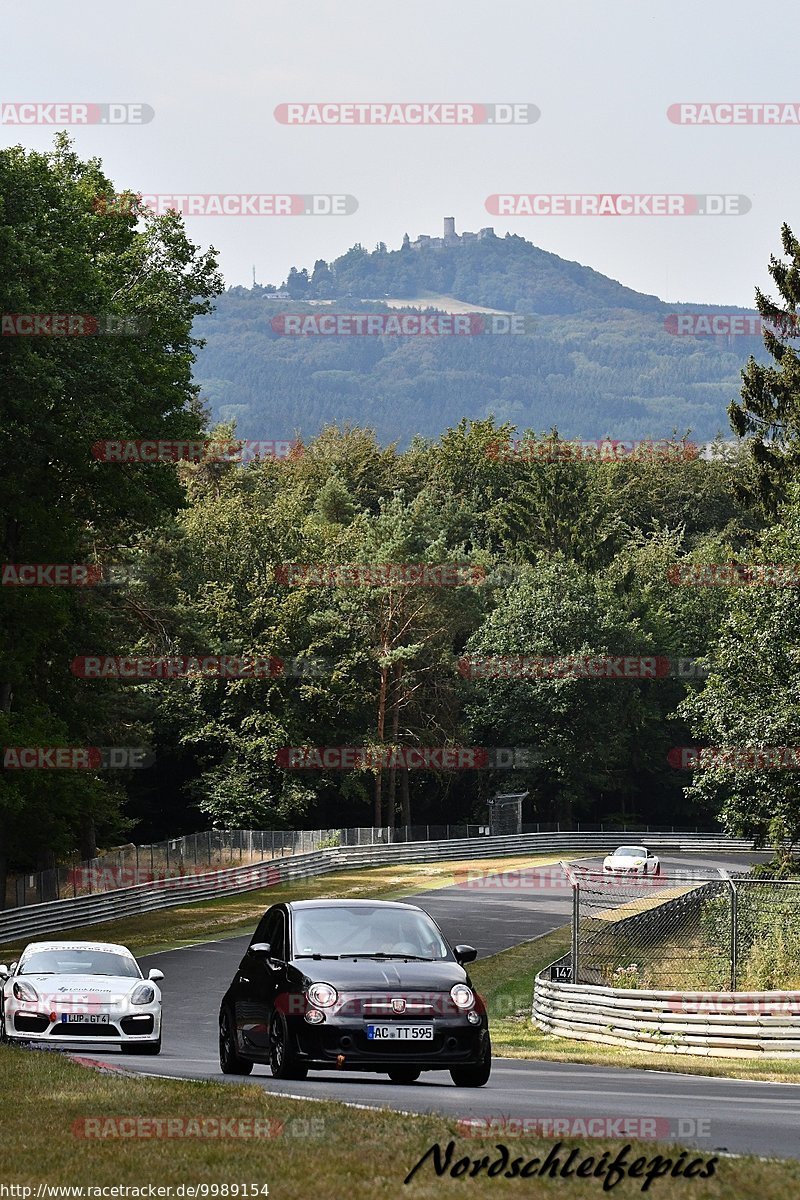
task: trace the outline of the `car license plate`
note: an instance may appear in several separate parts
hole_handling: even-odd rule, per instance
[[[367,1036],[369,1040],[431,1041],[434,1036],[434,1028],[432,1024],[419,1025],[415,1024],[396,1024],[367,1024]]]
[[[109,1014],[91,1014],[69,1013],[61,1015],[61,1022],[67,1024],[71,1023],[92,1024],[104,1024],[109,1023]]]

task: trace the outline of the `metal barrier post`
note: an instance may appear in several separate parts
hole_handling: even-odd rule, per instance
[[[731,979],[730,990],[733,992],[737,990],[737,982],[738,966],[737,957],[738,949],[737,945],[738,939],[738,892],[734,880],[729,880],[731,891]]]
[[[580,906],[579,903],[579,881],[575,878],[573,886],[572,940],[571,953],[572,981],[573,985],[578,983],[578,966],[579,940],[578,933]]]

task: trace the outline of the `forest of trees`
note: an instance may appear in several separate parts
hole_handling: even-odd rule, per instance
[[[675,747],[792,747],[796,741],[800,611],[797,586],[687,585],[691,564],[800,563],[800,364],[788,338],[766,337],[770,363],[749,361],[729,418],[743,444],[732,458],[652,457],[636,461],[555,460],[498,454],[498,447],[519,436],[558,445],[558,433],[494,417],[462,417],[436,439],[417,436],[404,451],[362,426],[328,425],[287,457],[237,464],[213,450],[243,431],[210,422],[192,375],[194,326],[222,288],[213,256],[190,244],[176,215],[138,218],[96,212],[91,197],[114,189],[97,162],[81,162],[63,139],[51,154],[0,151],[0,273],[3,311],[134,313],[149,319],[140,337],[0,338],[3,461],[0,475],[3,563],[87,563],[130,568],[115,586],[0,587],[0,747],[149,745],[156,759],[145,771],[19,770],[4,761],[0,778],[0,870],[48,866],[62,855],[131,837],[159,837],[208,826],[286,828],[457,821],[484,816],[486,799],[499,790],[530,790],[534,819],[713,825],[773,843],[800,838],[800,793],[793,770],[741,770],[722,760],[695,773],[675,767]],[[531,748],[531,761],[513,770],[287,769],[281,751],[291,746],[418,747],[474,746]],[[562,677],[468,678],[463,658],[500,655],[693,657],[703,663],[696,675],[635,679]],[[297,669],[265,678],[192,677],[131,682],[80,678],[70,665],[83,655],[275,656]],[[455,587],[302,585],[287,583],[286,564],[388,564],[469,564],[481,579]],[[99,439],[187,439],[210,438],[204,462],[100,462],[91,449]],[[778,300],[756,295],[762,316],[797,311],[800,247],[785,227],[782,248],[792,268],[772,260]]]
[[[703,442],[729,430],[724,411],[738,389],[741,364],[751,353],[763,362],[764,348],[759,336],[675,336],[667,324],[673,313],[712,311],[703,305],[669,304],[634,291],[581,264],[565,261],[516,235],[455,246],[368,252],[358,245],[331,264],[318,260],[312,271],[293,269],[275,298],[276,287],[230,288],[218,300],[214,312],[196,321],[196,333],[206,340],[194,372],[217,420],[235,419],[243,437],[315,435],[328,423],[367,425],[383,440],[406,446],[416,433],[435,439],[465,413],[545,430],[556,424],[565,437],[663,437],[689,429]],[[283,336],[272,327],[275,315],[287,312],[390,312],[385,299],[410,300],[412,309],[435,308],[434,295],[527,316],[531,327],[525,334],[446,337],[361,336]]]

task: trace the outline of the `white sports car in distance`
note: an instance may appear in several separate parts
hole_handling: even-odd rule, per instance
[[[656,855],[649,853],[646,847],[639,845],[624,845],[619,847],[610,855],[606,856],[603,862],[603,873],[618,874],[643,874],[660,875],[661,871],[660,861]]]
[[[71,941],[67,942],[32,942],[25,948],[18,962],[0,968],[0,1040],[6,1043],[32,1042],[54,1044],[67,1040],[102,1045],[119,1045],[123,1053],[158,1055],[161,1048],[161,994],[158,984],[164,973],[152,969],[145,980],[134,956],[126,947],[112,944]]]

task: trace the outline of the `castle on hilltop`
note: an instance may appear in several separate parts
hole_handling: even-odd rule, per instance
[[[420,249],[430,247],[444,247],[460,245],[495,236],[493,227],[485,227],[476,232],[465,232],[459,235],[455,231],[455,217],[444,217],[444,232],[442,237],[433,237],[421,233],[415,241],[411,242],[407,233],[403,237],[402,249]]]

